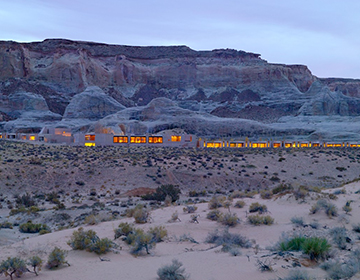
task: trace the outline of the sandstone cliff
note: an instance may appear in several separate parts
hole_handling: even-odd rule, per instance
[[[232,123],[229,118],[236,122],[240,119],[257,120],[260,127],[270,123],[283,122],[280,118],[302,116],[359,116],[360,80],[332,79],[317,79],[306,66],[271,64],[264,60],[257,54],[227,49],[208,51],[195,51],[185,46],[153,47],[140,47],[113,45],[57,39],[31,43],[0,42],[0,112],[3,120],[0,125],[3,129],[19,131],[33,127],[40,127],[45,122],[56,125],[60,118],[62,123],[77,129],[91,126],[94,122],[110,116],[127,108],[142,108],[158,98],[166,98],[173,101],[173,106],[201,114],[193,115],[194,118],[204,118],[203,113],[215,115],[213,122]],[[203,131],[215,136],[217,130],[210,127]],[[185,121],[183,129],[192,130]],[[170,116],[164,113],[163,117],[170,120]],[[235,128],[234,135],[240,135]],[[147,124],[143,127],[155,127]],[[173,126],[178,126],[174,120]],[[136,120],[141,123],[145,120]]]

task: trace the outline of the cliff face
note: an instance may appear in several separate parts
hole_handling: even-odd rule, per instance
[[[46,111],[46,116],[53,115],[55,119],[61,118],[65,121],[78,118],[95,121],[128,107],[146,106],[155,98],[164,97],[173,101],[181,108],[193,111],[210,113],[221,118],[247,118],[267,123],[276,121],[283,116],[310,115],[339,115],[356,116],[360,114],[357,100],[360,96],[360,80],[316,79],[305,65],[292,65],[269,64],[257,54],[227,49],[208,51],[195,51],[185,46],[157,47],[137,47],[112,45],[57,39],[31,43],[0,42],[0,111],[6,120],[17,121],[15,126],[3,122],[2,126],[7,129],[21,129],[21,119],[24,112]],[[14,107],[13,99],[19,100],[19,94],[23,100]],[[337,109],[327,110],[329,106]]]

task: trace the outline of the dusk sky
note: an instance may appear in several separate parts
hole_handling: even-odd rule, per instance
[[[104,0],[100,1],[78,0],[0,0],[0,40],[11,40],[20,42],[41,41],[47,38],[62,38],[113,44],[147,46],[152,45],[186,45],[195,50],[210,50],[220,48],[231,48],[261,54],[262,58],[272,63],[301,64],[307,65],[315,76],[326,77],[360,78],[360,0],[224,0],[220,1],[210,0]]]

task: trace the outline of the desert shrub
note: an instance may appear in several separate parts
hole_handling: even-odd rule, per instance
[[[306,238],[301,236],[297,236],[299,237],[295,237],[287,241],[283,241],[279,243],[279,249],[282,251],[299,251],[302,249],[302,245],[304,242]]]
[[[290,271],[287,277],[284,278],[284,280],[310,280],[314,278],[310,277],[306,271],[302,271],[302,270],[297,269],[295,270],[290,270]]]
[[[243,208],[245,206],[245,202],[241,200],[237,201],[234,205],[234,207],[239,208]]]
[[[274,223],[274,219],[270,216],[269,215],[265,216],[255,215],[249,215],[247,219],[250,224],[255,225],[263,225],[261,224],[268,225],[272,225]]]
[[[339,249],[344,250],[347,248],[347,243],[350,243],[351,239],[348,237],[348,233],[345,227],[336,227],[331,229],[330,230],[329,232],[332,238],[333,243],[338,246]]]
[[[261,214],[267,212],[267,206],[265,205],[261,205],[260,203],[256,202],[254,203],[252,203],[249,208],[249,212],[251,213],[255,212],[259,212]]]
[[[45,224],[34,224],[30,221],[26,222],[28,223],[24,223],[19,226],[19,231],[23,233],[37,233],[43,230],[49,232],[51,232],[50,228]]]
[[[63,264],[67,264],[69,266],[71,265],[65,260],[67,253],[66,251],[61,249],[57,247],[55,247],[51,252],[49,255],[47,263],[47,267],[50,269],[58,267]]]
[[[155,227],[151,227],[148,232],[149,233],[152,235],[152,239],[157,243],[158,243],[164,240],[165,237],[167,237],[168,233],[164,226],[157,226]]]
[[[272,193],[275,194],[273,195],[281,193],[286,192],[293,189],[291,185],[285,184],[280,184],[280,185],[272,189]]]
[[[28,261],[28,265],[32,267],[33,268],[33,272],[37,275],[39,274],[37,273],[41,270],[42,266],[42,259],[40,257],[36,256],[31,256],[33,257],[30,257]]]
[[[104,254],[108,252],[113,248],[115,247],[115,243],[113,243],[110,239],[106,238],[101,238],[103,239],[98,239],[87,251],[94,252],[99,255],[102,254]]]
[[[304,186],[300,186],[299,188],[293,191],[293,194],[296,200],[300,200],[298,199],[304,200],[309,193],[309,189],[308,188]]]
[[[136,255],[140,254],[144,249],[148,255],[149,254],[150,254],[149,250],[155,247],[156,242],[155,241],[152,234],[144,232],[142,229],[136,229],[134,233],[129,234],[129,235],[126,241],[130,244],[131,248],[131,253],[135,255]]]
[[[10,279],[13,280],[13,275],[20,277],[23,273],[27,272],[27,269],[25,261],[20,258],[16,257],[8,257],[7,259],[2,261],[0,264],[0,275],[3,274],[6,276],[10,276]]]
[[[347,213],[348,213],[352,211],[352,207],[350,206],[351,202],[352,201],[347,201],[346,204],[341,208]]]
[[[39,235],[43,235],[46,234],[51,233],[51,229],[48,227],[44,228],[43,228],[39,231]]]
[[[95,215],[91,214],[87,216],[86,216],[84,220],[84,223],[90,225],[95,225],[99,223],[100,221]]]
[[[140,204],[138,204],[135,208],[133,215],[134,218],[136,223],[141,223],[139,224],[147,223],[149,218],[150,218],[150,212],[146,209],[144,205]]]
[[[316,221],[314,221],[310,223],[309,226],[314,229],[318,229],[320,226],[320,224]]]
[[[197,209],[198,208],[194,205],[187,205],[187,206],[183,208],[183,212],[188,213],[194,213]]]
[[[171,223],[173,222],[180,221],[181,223],[180,217],[179,219],[178,213],[176,210],[172,215],[169,221],[167,222]]]
[[[72,249],[77,250],[86,250],[90,252],[94,252],[98,254],[103,254],[109,252],[113,247],[114,249],[115,245],[111,240],[107,238],[103,238],[101,239],[97,236],[96,232],[92,230],[84,231],[82,227],[81,227],[76,231],[74,231],[72,236],[71,238],[67,243]]]
[[[185,270],[186,269],[182,268],[182,263],[175,259],[174,259],[170,265],[166,265],[158,269],[157,274],[160,280],[185,280],[189,278],[189,275],[185,274]]]
[[[199,242],[198,242],[189,234],[184,234],[182,235],[178,238],[179,243],[180,242],[185,242],[187,241],[192,243],[199,244]]]
[[[223,217],[220,218],[220,222],[224,225],[232,227],[236,226],[240,221],[240,220],[235,213],[227,213],[221,216]]]
[[[217,221],[221,220],[223,214],[219,211],[221,210],[216,209],[214,210],[212,210],[208,212],[206,217],[208,218],[206,219],[209,219],[213,221]]]
[[[0,224],[0,228],[4,228],[13,229],[13,224],[7,221],[5,222]]]
[[[211,209],[216,209],[224,206],[224,201],[225,203],[226,197],[224,196],[213,196],[209,202],[208,204],[208,208]]]
[[[115,233],[114,239],[116,239],[122,236],[123,236],[127,237],[130,233],[134,232],[135,228],[134,226],[126,222],[127,223],[120,223],[117,229],[114,229],[114,233]]]
[[[292,216],[291,221],[294,225],[301,226],[301,227],[304,226],[304,221],[303,217],[293,217]]]
[[[25,206],[21,206],[18,208],[11,209],[10,214],[9,212],[10,216],[15,215],[19,213],[23,213],[32,214],[36,213],[40,211],[40,210],[41,209],[36,206],[32,206],[28,208],[23,207]]]
[[[235,246],[245,248],[250,248],[251,246],[251,242],[245,237],[238,234],[234,234],[229,232],[228,228],[227,228],[221,233],[220,234],[218,229],[217,228],[214,232],[210,232],[207,237],[206,240],[207,243],[210,243],[229,248]]]
[[[272,191],[268,190],[264,190],[260,192],[260,195],[262,199],[271,199],[272,195],[273,195]]]
[[[330,260],[324,263],[319,266],[327,272],[331,279],[349,279],[353,276],[360,271],[360,248],[359,250],[358,248],[353,251],[347,257],[342,263],[337,260]]]
[[[313,214],[317,213],[320,209],[324,209],[325,212],[330,218],[338,215],[337,208],[334,204],[329,202],[324,199],[321,199],[317,201],[316,204],[311,207],[310,212],[312,214]]]
[[[325,258],[331,246],[325,238],[313,237],[309,237],[311,238],[306,238],[302,245],[302,251],[309,256],[311,260],[316,260],[320,259]]]
[[[179,199],[179,196],[181,192],[179,186],[175,185],[167,184],[169,185],[162,185],[156,189],[156,190],[154,193],[145,195],[142,197],[144,200],[150,200],[165,201],[165,199],[167,195],[171,197],[172,201],[173,202],[174,202]]]
[[[199,223],[198,218],[201,216],[198,214],[192,214],[190,217],[190,222],[193,223]]]
[[[353,231],[359,233],[360,233],[360,223],[356,224],[355,224],[351,227],[353,227]]]
[[[22,206],[28,208],[32,206],[36,206],[36,202],[35,201],[30,194],[27,193],[21,196],[17,196],[15,201],[18,208]]]
[[[190,191],[189,192],[189,197],[193,197],[206,196],[206,190],[203,190],[198,192],[194,190]]]
[[[312,237],[307,237],[297,236],[285,241],[279,242],[279,249],[282,251],[302,251],[309,256],[311,260],[317,260],[325,257],[331,247],[326,238]]]

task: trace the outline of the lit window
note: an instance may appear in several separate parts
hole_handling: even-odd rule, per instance
[[[281,146],[281,144],[279,143],[273,143],[273,147],[276,148],[280,148]]]
[[[96,146],[95,145],[95,143],[85,143],[85,146],[90,147]]]
[[[291,148],[292,146],[292,144],[290,143],[285,143],[285,148]]]
[[[177,136],[173,135],[172,137],[171,135],[171,141],[174,142],[180,142],[181,140],[181,136]]]
[[[233,148],[237,147],[236,143],[230,143],[230,147]]]
[[[301,143],[300,147],[308,147],[308,144],[306,143]]]
[[[163,137],[159,136],[149,136],[148,141],[150,143],[155,143],[153,144],[159,143],[163,143]]]
[[[311,145],[314,147],[320,147],[320,144],[319,143],[315,143]]]
[[[126,136],[114,136],[113,138],[113,142],[116,143],[128,143],[128,137]]]
[[[88,141],[95,141],[95,135],[91,134],[87,134],[89,135],[85,135],[85,140]]]
[[[131,136],[130,141],[130,143],[135,143],[137,144],[146,143],[146,137],[144,136]]]
[[[35,141],[35,136],[33,135],[32,134],[29,138],[30,141]]]
[[[24,135],[20,138],[23,140],[26,140],[26,135]]]

